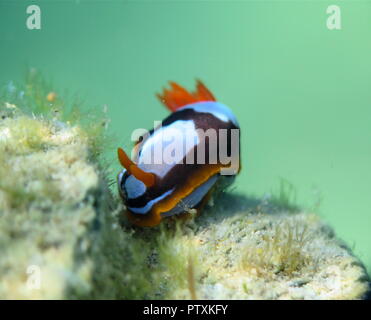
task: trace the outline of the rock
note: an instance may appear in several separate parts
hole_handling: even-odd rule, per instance
[[[137,246],[131,242],[130,236],[118,227],[116,215],[117,201],[114,201],[103,176],[103,170],[93,155],[90,140],[95,138],[76,125],[62,124],[58,121],[25,115],[13,105],[8,104],[0,108],[0,113],[4,115],[0,121],[0,242],[2,256],[0,263],[0,299],[55,299],[93,297],[106,298],[116,297],[127,298],[137,298],[137,293],[147,288],[136,272],[131,274],[130,269],[142,270],[133,265],[137,256],[141,257],[142,251],[132,252]]]
[[[368,288],[368,278],[364,267],[350,251],[316,215],[277,208],[267,202],[223,192],[215,204],[193,220],[183,221],[170,219],[159,227],[146,229],[134,228],[123,218],[120,202],[108,186],[105,168],[100,163],[94,152],[96,137],[78,125],[46,117],[26,115],[13,105],[7,104],[0,107],[0,204],[0,244],[2,255],[0,262],[0,299],[57,299],[102,298],[139,299],[149,298],[168,299],[362,299]]]
[[[291,214],[286,212],[272,213],[260,213],[252,211],[231,212],[215,209],[198,219],[194,233],[190,236],[184,236],[183,242],[192,242],[193,255],[198,258],[193,261],[199,278],[195,279],[197,298],[202,299],[358,299],[364,296],[368,288],[367,276],[365,269],[340,240],[334,237],[332,230],[323,224],[316,215],[304,213]],[[171,294],[171,298],[187,298],[186,291],[173,290]],[[221,201],[232,200],[231,196]]]

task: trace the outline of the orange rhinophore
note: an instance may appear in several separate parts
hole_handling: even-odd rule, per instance
[[[122,148],[118,148],[118,157],[122,166],[131,174],[137,179],[141,181],[148,187],[154,186],[155,178],[154,174],[141,170],[127,155]]]

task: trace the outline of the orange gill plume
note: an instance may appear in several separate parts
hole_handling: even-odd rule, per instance
[[[205,101],[217,101],[213,95],[201,81],[197,79],[196,86],[196,92],[190,92],[176,83],[174,82],[169,82],[171,86],[171,89],[164,89],[162,94],[157,94],[157,96],[162,103],[169,109],[173,112],[182,107],[186,105],[198,102]]]

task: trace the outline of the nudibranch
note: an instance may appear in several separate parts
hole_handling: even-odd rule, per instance
[[[133,149],[133,160],[119,147],[118,152],[118,157],[121,164],[124,168],[118,175],[118,189],[125,205],[128,218],[134,224],[138,226],[156,226],[166,217],[199,212],[218,185],[229,185],[240,170],[240,158],[239,125],[232,111],[226,106],[215,99],[213,95],[201,81],[197,81],[196,92],[190,92],[174,82],[170,82],[171,89],[164,89],[163,93],[157,95],[160,100],[172,113],[153,129],[140,136]]]

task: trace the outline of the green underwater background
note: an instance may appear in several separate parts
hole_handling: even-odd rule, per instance
[[[371,59],[371,1],[133,1],[14,1],[0,0],[0,87],[11,87],[23,82],[25,71],[29,68],[37,68],[62,92],[76,93],[84,99],[86,105],[101,109],[107,106],[107,116],[111,119],[109,130],[118,145],[129,149],[131,132],[137,128],[152,128],[154,120],[161,120],[169,113],[154,96],[170,79],[188,88],[193,88],[196,78],[201,78],[219,100],[229,106],[235,113],[241,126],[242,170],[234,185],[235,192],[261,197],[271,193],[277,194],[284,188],[292,195],[290,200],[317,213],[334,228],[338,236],[344,239],[371,272]],[[28,30],[26,26],[26,7],[31,4],[39,5],[42,12],[42,30]],[[329,30],[326,26],[326,8],[334,3],[341,8],[341,30]],[[112,177],[119,170],[115,147],[107,152],[107,156],[112,162]]]

